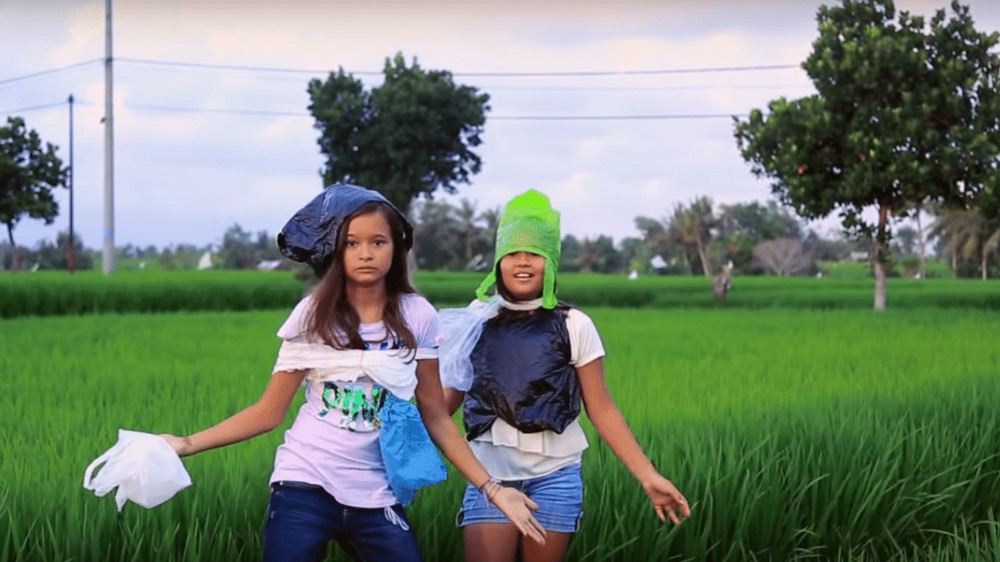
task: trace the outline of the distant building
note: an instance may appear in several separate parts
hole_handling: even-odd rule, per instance
[[[260,260],[255,268],[259,271],[274,271],[278,269],[282,266],[282,260]]]
[[[849,257],[850,261],[859,262],[869,261],[869,256],[868,252],[862,252],[856,251],[854,252],[850,252]]]

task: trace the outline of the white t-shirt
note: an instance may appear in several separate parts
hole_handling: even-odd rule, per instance
[[[522,480],[548,475],[568,465],[579,463],[588,444],[578,416],[560,434],[550,430],[533,433],[523,433],[498,417],[488,430],[469,443],[473,452],[492,476],[504,480]],[[605,356],[605,351],[600,336],[591,318],[578,309],[570,308],[566,316],[566,324],[569,335],[571,353],[570,364],[577,368]]]
[[[398,501],[389,486],[378,442],[379,431],[371,422],[380,404],[378,394],[387,390],[380,388],[369,376],[361,376],[351,382],[328,382],[306,378],[306,401],[300,409],[292,426],[285,434],[284,443],[278,447],[270,481],[297,481],[321,486],[342,504],[361,508],[379,508],[394,505]],[[424,297],[414,294],[403,294],[401,298],[401,310],[404,320],[416,339],[417,347],[416,360],[437,358],[437,349],[442,337],[436,310]],[[276,334],[288,342],[302,341],[305,330],[305,319],[312,305],[312,296],[307,296],[297,305]],[[391,349],[400,347],[402,343],[387,341],[384,323],[360,324],[359,332],[368,349]],[[330,353],[339,353],[336,349],[326,347]]]

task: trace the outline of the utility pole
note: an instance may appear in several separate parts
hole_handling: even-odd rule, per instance
[[[71,93],[68,98],[69,110],[69,216],[69,230],[67,258],[69,273],[74,273],[75,269],[76,259],[74,229],[74,188],[73,181],[74,175],[73,152],[73,128],[74,124],[73,115],[73,108],[74,98]]]
[[[112,0],[105,0],[106,20],[105,97],[105,123],[104,164],[104,233],[103,256],[103,271],[105,275],[110,275],[114,270],[114,212],[113,197],[114,193],[113,178],[113,81],[112,71],[113,63],[112,36]]]

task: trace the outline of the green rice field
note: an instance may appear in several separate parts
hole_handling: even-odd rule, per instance
[[[692,518],[676,529],[659,521],[638,485],[588,426],[592,447],[584,454],[585,514],[581,531],[572,541],[568,560],[776,560],[977,562],[1000,560],[1000,347],[995,343],[1000,311],[988,306],[899,306],[879,315],[861,306],[831,307],[823,293],[814,307],[806,306],[808,279],[779,280],[751,279],[798,299],[790,306],[583,307],[596,321],[607,349],[607,381],[618,404],[653,461],[692,502]],[[81,487],[85,466],[116,441],[118,429],[187,434],[217,422],[256,400],[266,385],[278,343],[273,334],[288,310],[250,310],[33,316],[0,319],[0,561],[177,561],[258,560],[271,465],[283,428],[246,442],[184,459],[195,485],[152,511],[130,504],[119,514],[110,495],[100,499]],[[447,482],[424,491],[408,510],[427,560],[461,560],[461,537],[453,522],[464,483],[456,472]],[[917,291],[994,303],[1000,293],[998,283],[950,284],[950,280],[926,280]],[[589,288],[581,277],[564,284],[595,293],[603,291],[600,277]],[[427,294],[434,295],[435,276],[417,279]],[[329,560],[347,560],[331,548]]]
[[[83,272],[72,275],[60,271],[0,275],[0,318],[78,314],[139,312],[152,313],[186,311],[224,310],[291,309],[308,288],[290,272],[222,271],[143,271],[117,273],[109,278],[98,272]],[[733,277],[731,292],[723,302],[712,296],[710,278],[690,276],[645,276],[632,282],[622,275],[597,274],[559,274],[559,298],[581,307],[730,309],[735,308],[872,309],[874,280],[865,277],[785,278],[762,276]],[[888,303],[890,308],[966,308],[1000,310],[1000,292],[995,281],[972,279],[924,279],[892,278],[888,280]],[[415,283],[428,298],[439,306],[462,306],[468,303],[484,275],[478,273],[416,272]]]

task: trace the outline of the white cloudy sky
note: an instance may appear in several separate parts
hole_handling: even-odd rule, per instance
[[[290,215],[321,189],[317,133],[307,112],[306,82],[340,66],[377,85],[384,58],[398,51],[427,68],[451,70],[457,82],[477,86],[492,98],[482,147],[483,171],[447,200],[469,199],[485,210],[530,187],[548,193],[563,212],[563,231],[581,236],[611,235],[616,239],[635,235],[634,216],[664,216],[672,205],[705,194],[720,203],[768,199],[769,185],[752,177],[733,140],[731,118],[682,116],[743,114],[779,96],[798,97],[813,92],[799,64],[810,50],[819,0],[501,1],[353,1],[119,0],[114,4],[115,106],[115,243],[143,245],[218,242],[226,227],[237,222],[248,230],[276,233]],[[0,118],[19,114],[68,160],[68,94],[75,95],[75,229],[89,247],[101,247],[103,227],[104,68],[104,3],[67,0],[0,0]],[[61,189],[62,214],[52,226],[26,218],[14,232],[17,243],[31,245],[68,227],[68,195]],[[785,69],[573,76],[509,76],[513,73],[613,72],[789,65]],[[979,29],[1000,30],[1000,0],[968,0]],[[671,119],[537,120],[511,117],[676,115]],[[898,8],[929,15],[948,1],[898,0]],[[148,61],[253,67],[258,70],[181,67]],[[91,61],[63,71],[31,75]]]

